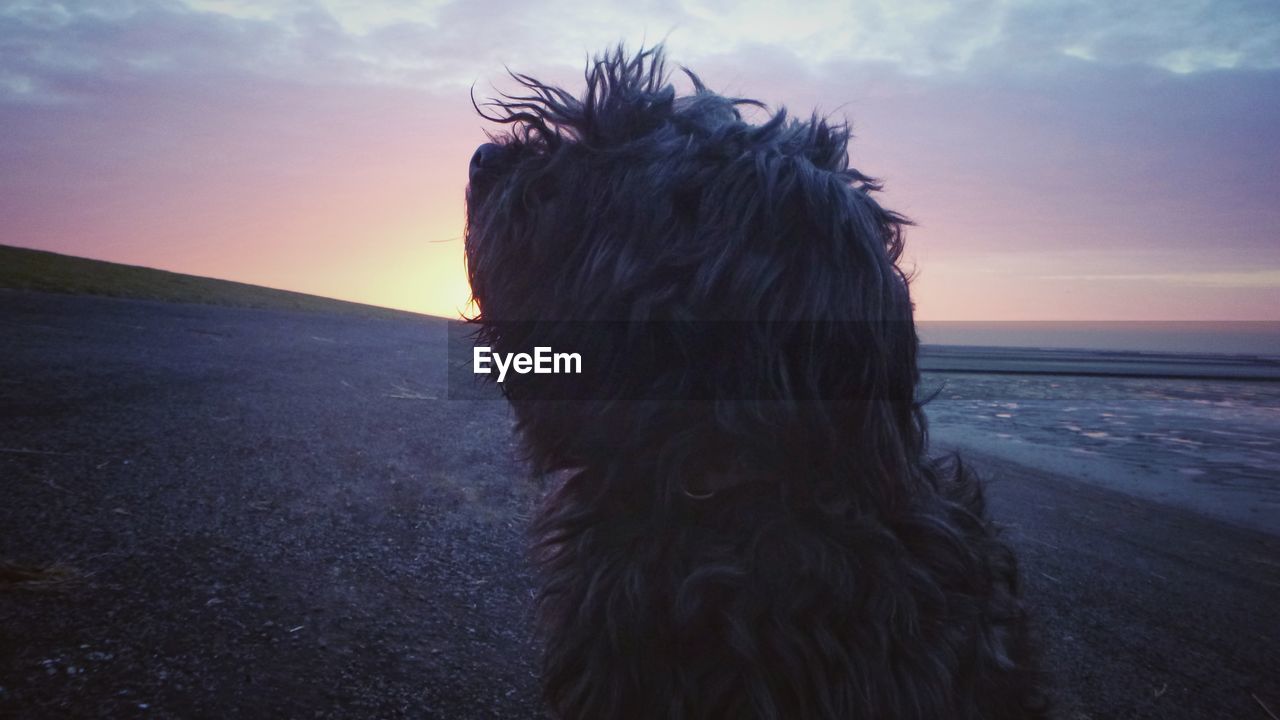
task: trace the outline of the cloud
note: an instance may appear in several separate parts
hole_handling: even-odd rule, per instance
[[[958,0],[862,0],[852,3],[835,0],[816,0],[799,5],[760,0],[668,0],[603,3],[596,0],[570,0],[553,3],[482,0],[460,0],[409,5],[389,0],[328,0],[317,4],[350,34],[364,37],[403,23],[455,37],[472,57],[488,54],[490,49],[527,63],[536,60],[558,64],[578,64],[584,51],[593,51],[622,39],[634,44],[670,36],[673,47],[692,60],[754,46],[790,47],[806,64],[839,61],[886,63],[912,75],[1054,66],[1069,58],[1112,64],[1140,64],[1180,73],[1222,69],[1272,69],[1280,67],[1280,8],[1268,0],[1144,0],[1122,3],[1105,0]]]
[[[1132,282],[1168,284],[1202,288],[1271,289],[1280,289],[1280,270],[1270,269],[1238,272],[1190,272],[1168,273],[1106,274],[1045,275],[1038,278],[1044,280],[1078,282]]]
[[[914,76],[1033,72],[1080,62],[1154,67],[1181,74],[1218,70],[1268,70],[1280,68],[1280,6],[1268,1],[1148,0],[1143,2],[979,0],[864,0],[853,3],[819,0],[801,7],[762,0],[639,0],[609,4],[591,0],[540,3],[512,0],[462,0],[409,3],[387,0],[290,0],[271,4],[241,0],[189,0],[185,5],[152,0],[102,3],[17,2],[0,9],[0,97],[12,103],[66,100],[94,88],[160,73],[236,71],[306,82],[390,83],[420,88],[467,86],[505,64],[541,69],[578,68],[584,55],[623,40],[633,45],[668,38],[674,55],[691,62],[766,47],[785,49],[807,67],[836,62],[881,65]]]

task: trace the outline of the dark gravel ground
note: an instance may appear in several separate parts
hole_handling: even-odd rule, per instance
[[[516,465],[510,416],[502,401],[445,399],[445,323],[418,318],[372,318],[0,291],[0,561],[65,567],[70,577],[45,588],[0,587],[0,716],[27,718],[100,717],[350,717],[539,718],[524,530],[537,491]],[[991,480],[993,508],[1022,556],[1028,599],[1039,623],[1061,718],[1268,718],[1264,703],[1280,714],[1280,655],[1276,609],[1280,595],[1280,539],[978,455],[978,465]]]

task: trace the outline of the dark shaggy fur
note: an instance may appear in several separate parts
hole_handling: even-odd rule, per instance
[[[555,715],[566,718],[1040,718],[1014,557],[987,520],[980,485],[957,462],[944,468],[927,458],[925,421],[917,396],[917,345],[907,279],[897,266],[905,220],[874,201],[875,181],[847,165],[848,128],[819,119],[791,120],[781,111],[753,126],[740,111],[759,102],[715,95],[689,72],[694,93],[679,97],[666,76],[660,49],[629,55],[619,49],[589,66],[583,98],[517,74],[524,91],[481,108],[485,117],[508,128],[475,153],[468,196],[466,250],[481,339],[500,353],[524,350],[535,344],[583,354],[600,372],[582,376],[586,395],[569,400],[538,389],[543,377],[508,375],[505,387],[537,473],[570,470],[535,522],[536,556],[543,572],[539,612],[545,639],[544,697]],[[661,353],[654,354],[654,327],[662,327]]]

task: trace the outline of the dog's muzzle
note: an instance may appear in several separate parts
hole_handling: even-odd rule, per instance
[[[499,165],[501,157],[504,153],[503,147],[493,143],[484,143],[477,148],[470,161],[469,181],[474,184],[478,177],[491,172]]]

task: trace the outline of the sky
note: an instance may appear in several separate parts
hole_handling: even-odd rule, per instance
[[[664,40],[670,59],[697,72],[713,90],[850,121],[856,136],[849,153],[854,166],[885,181],[882,203],[911,217],[906,256],[919,318],[929,320],[1280,320],[1280,4],[1273,2],[959,0],[784,3],[710,0],[536,2],[525,0],[239,2],[235,0],[56,3],[0,0],[0,243],[210,276],[455,317],[468,303],[461,236],[468,159],[487,129],[469,101],[505,87],[504,66],[566,85],[578,93],[586,58],[623,40],[632,47]]]

